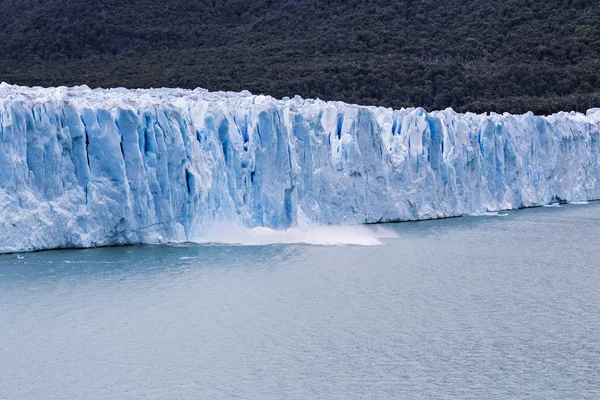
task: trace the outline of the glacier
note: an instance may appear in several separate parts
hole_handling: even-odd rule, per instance
[[[211,92],[201,89],[91,89],[87,87],[30,88],[1,83],[0,94],[0,252],[128,244],[200,241],[208,227],[220,224],[281,229],[297,226],[370,223],[443,218],[549,204],[559,201],[578,202],[600,199],[600,109],[543,116],[457,113],[450,109],[428,113],[421,108],[393,109],[298,98],[280,100],[247,92]]]

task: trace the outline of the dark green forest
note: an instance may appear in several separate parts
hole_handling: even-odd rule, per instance
[[[393,107],[420,106],[430,110],[451,107],[458,111],[533,112],[543,114],[564,110],[584,110],[593,106],[600,107],[600,0],[590,0],[178,0],[0,0],[0,81],[29,86],[87,85],[93,87],[203,87],[212,90],[248,90],[278,97],[298,95],[308,97]]]

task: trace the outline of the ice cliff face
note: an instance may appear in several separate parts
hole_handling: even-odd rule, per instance
[[[66,247],[193,240],[201,237],[206,226],[223,221],[245,225],[281,228],[301,224],[332,224],[427,219],[545,204],[559,200],[578,201],[600,198],[600,110],[590,110],[587,114],[563,113],[550,116],[457,114],[451,110],[428,113],[421,109],[396,110],[300,99],[280,100],[248,93],[213,93],[202,90],[91,90],[87,88],[29,88],[1,84],[0,89],[0,252]]]

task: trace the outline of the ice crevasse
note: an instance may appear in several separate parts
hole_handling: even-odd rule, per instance
[[[298,98],[278,100],[271,97],[240,93],[174,89],[91,89],[87,87],[31,88],[1,83],[0,88],[0,252],[72,247],[197,240],[210,224],[230,223],[248,227],[264,226],[277,229],[314,224],[353,224],[438,218],[548,204],[553,202],[600,199],[600,108],[581,113],[560,113],[549,116],[457,113],[450,109],[428,113],[420,108],[396,110]]]

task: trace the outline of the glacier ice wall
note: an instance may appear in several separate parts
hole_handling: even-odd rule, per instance
[[[193,240],[202,236],[205,227],[221,222],[277,228],[307,224],[333,224],[428,219],[546,204],[557,200],[572,201],[600,199],[600,110],[590,110],[587,114],[561,113],[550,116],[457,114],[450,109],[429,113],[420,108],[395,110],[297,98],[280,100],[243,93],[214,93],[203,90],[157,89],[143,90],[71,88],[29,88],[0,84],[0,252],[53,248]]]

